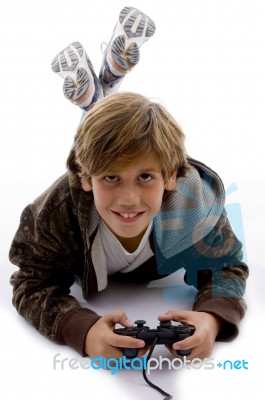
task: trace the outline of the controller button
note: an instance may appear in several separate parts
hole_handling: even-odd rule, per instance
[[[189,349],[185,349],[187,350],[179,350],[178,349],[177,354],[181,356],[190,355],[191,354],[191,350]]]
[[[138,350],[134,348],[125,348],[123,349],[123,353],[127,358],[131,359],[136,358],[138,354]]]
[[[170,328],[172,326],[171,321],[163,321],[161,322],[160,323],[160,327],[163,328]]]

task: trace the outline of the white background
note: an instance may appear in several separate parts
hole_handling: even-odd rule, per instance
[[[121,8],[130,5],[140,8],[155,20],[157,27],[156,35],[141,48],[141,62],[125,80],[122,89],[136,91],[162,101],[181,125],[187,137],[186,145],[189,155],[208,164],[220,174],[226,187],[236,182],[238,190],[227,197],[227,203],[240,203],[242,209],[248,262],[251,272],[246,296],[249,308],[238,339],[232,343],[216,345],[213,355],[216,361],[244,359],[249,362],[249,370],[237,370],[157,371],[150,378],[179,400],[198,399],[252,398],[254,388],[260,393],[262,389],[264,346],[264,262],[263,258],[264,216],[263,207],[264,191],[265,77],[265,9],[264,0],[135,0],[130,4],[119,1],[99,0],[95,1],[81,0],[2,0],[0,5],[1,71],[0,101],[1,223],[0,257],[1,265],[1,325],[0,358],[2,398],[35,397],[39,399],[62,397],[67,400],[78,397],[101,399],[148,398],[159,399],[163,397],[145,385],[140,372],[122,372],[112,377],[108,371],[52,370],[53,355],[60,353],[62,358],[79,356],[73,351],[63,346],[54,345],[38,334],[18,316],[11,304],[11,288],[8,282],[9,276],[16,269],[8,261],[9,246],[18,224],[21,210],[65,171],[65,162],[80,116],[80,111],[64,99],[62,92],[62,80],[51,71],[50,64],[57,52],[73,41],[78,40],[85,46],[97,72],[101,64],[100,42],[108,42]],[[153,287],[146,291],[138,290],[136,301],[133,286],[131,291],[122,292],[122,288],[115,288],[122,297],[122,302],[107,291],[102,300],[94,299],[96,308],[99,312],[116,307],[126,309],[130,318],[145,318],[152,327],[156,324],[156,315],[174,306],[162,301],[162,288]],[[165,353],[160,345],[156,355]],[[191,306],[178,304],[178,308]]]

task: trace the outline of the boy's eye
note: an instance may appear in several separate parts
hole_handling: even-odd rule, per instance
[[[139,176],[139,180],[143,182],[149,182],[152,178],[152,176],[151,175],[147,173],[144,173]]]
[[[109,176],[105,176],[104,179],[106,182],[114,182],[118,181],[118,177],[114,175],[107,175]]]
[[[115,175],[107,175],[103,178],[106,182],[111,183],[118,182],[119,180],[119,176]],[[138,180],[141,182],[150,182],[148,181],[152,180],[152,176],[148,173],[144,173],[140,175],[139,174]]]

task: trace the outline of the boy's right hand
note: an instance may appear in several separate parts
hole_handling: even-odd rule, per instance
[[[102,356],[108,359],[111,358],[122,358],[122,348],[137,348],[139,357],[143,355],[148,350],[148,346],[145,346],[145,342],[141,340],[126,336],[122,336],[114,333],[113,331],[117,323],[127,328],[134,326],[128,319],[124,311],[115,311],[104,315],[91,327],[87,334],[85,342],[85,352],[90,358],[94,358]]]

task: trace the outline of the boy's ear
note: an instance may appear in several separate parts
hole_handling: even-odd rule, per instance
[[[82,189],[87,192],[91,191],[92,190],[92,186],[90,182],[86,179],[82,177],[81,179]]]
[[[164,188],[169,191],[171,191],[175,189],[176,187],[176,181],[177,171],[173,171],[169,178],[165,184]]]

